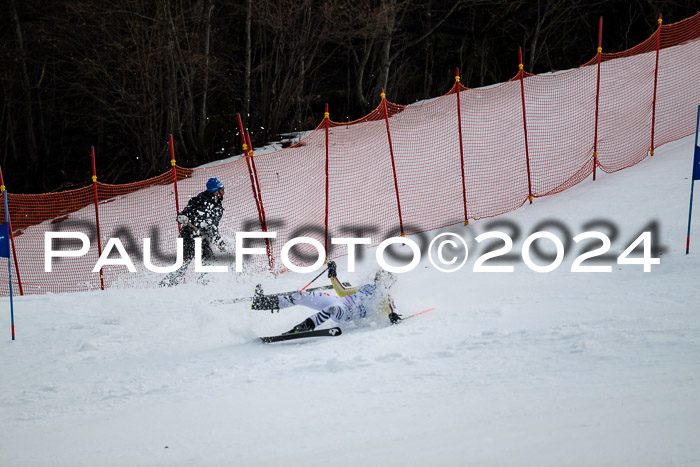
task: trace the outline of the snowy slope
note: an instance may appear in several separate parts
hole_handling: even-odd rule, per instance
[[[657,149],[656,156],[622,172],[587,181],[559,195],[541,199],[503,217],[445,229],[470,239],[470,258],[463,270],[450,274],[437,271],[425,259],[415,271],[400,276],[394,296],[401,311],[408,314],[434,306],[438,309],[395,326],[347,327],[342,337],[291,344],[261,345],[253,338],[287,330],[311,312],[296,308],[277,314],[250,311],[248,304],[212,306],[210,300],[250,294],[255,283],[262,282],[269,291],[291,290],[305,285],[313,275],[286,274],[278,278],[217,275],[209,285],[187,284],[171,289],[113,289],[97,292],[19,297],[15,299],[16,342],[9,341],[9,305],[3,298],[7,336],[0,341],[0,466],[225,465],[355,466],[490,465],[700,465],[700,401],[700,213],[696,215],[691,255],[684,254],[693,139],[688,138]],[[478,252],[472,239],[505,218],[521,229],[520,242],[544,220],[560,221],[575,235],[585,231],[584,224],[596,220],[611,223],[619,230],[612,249],[618,255],[650,221],[658,222],[662,263],[645,274],[640,266],[614,265],[611,273],[571,273],[578,246],[553,273],[537,274],[515,259],[515,273],[472,273]],[[354,284],[368,279],[376,267],[371,250],[355,274],[346,273],[344,260],[339,262],[339,277]]]

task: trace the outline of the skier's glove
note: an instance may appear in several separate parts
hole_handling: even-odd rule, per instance
[[[226,246],[227,246],[223,239],[219,239],[216,243],[216,245],[219,249],[220,251],[225,252],[226,250]]]
[[[401,315],[398,314],[394,312],[391,312],[389,315],[389,319],[391,323],[392,324],[396,324],[402,319]]]
[[[333,261],[329,261],[328,264],[328,276],[329,278],[333,278],[337,277],[336,267],[336,263]]]
[[[179,214],[176,219],[178,223],[183,224],[181,225],[186,225],[191,222],[190,221],[189,218],[185,215]]]

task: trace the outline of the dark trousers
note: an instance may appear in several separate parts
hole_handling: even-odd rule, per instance
[[[195,239],[197,236],[192,234],[192,230],[188,228],[183,228],[179,236],[183,239],[183,264],[179,269],[166,275],[164,279],[160,282],[160,286],[173,286],[179,284],[186,273],[187,269],[195,256]],[[210,242],[207,237],[202,237],[202,243],[201,247],[202,253],[202,265],[209,265],[213,263],[214,259],[214,255]]]

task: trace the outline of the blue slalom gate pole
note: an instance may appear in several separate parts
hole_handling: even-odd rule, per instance
[[[693,166],[691,177],[691,185],[689,209],[688,228],[686,246],[686,254],[689,254],[689,249],[691,230],[692,209],[694,186],[696,180],[700,179],[700,147],[698,147],[698,135],[700,132],[700,104],[698,107],[698,113],[696,125],[696,133],[694,149]]]
[[[11,267],[11,256],[12,255],[8,254],[8,274],[9,294],[10,298],[11,320],[11,328],[12,340],[15,341],[15,332],[14,319],[13,300],[12,280]],[[5,220],[9,230],[9,217],[7,197],[7,191],[3,189],[4,200],[5,214]],[[9,237],[8,240],[9,243]]]
[[[693,197],[694,179],[691,183],[690,199],[689,208],[688,231],[687,230],[686,252],[685,250],[686,255],[689,254],[690,235],[691,227],[692,207]]]

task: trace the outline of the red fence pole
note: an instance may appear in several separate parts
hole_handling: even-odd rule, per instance
[[[177,184],[176,161],[175,159],[173,137],[171,133],[169,136],[169,141],[171,157],[171,162],[173,178],[176,209],[176,215],[179,215],[180,212],[179,207],[179,200]],[[175,224],[177,224],[178,228],[178,232],[180,232],[182,226],[179,222]]]
[[[526,160],[528,180],[529,201],[531,205],[533,201],[531,178],[529,155],[528,139],[527,132],[526,113],[524,91],[524,73],[522,59],[522,50],[523,49],[519,48],[519,74],[521,87],[522,105],[523,112],[524,134],[525,140]]]
[[[660,48],[661,30],[662,20],[662,16],[660,13],[658,20],[657,37],[656,62],[655,67],[654,90],[652,108],[652,121],[651,144],[650,155],[653,156],[655,147],[654,144],[655,120],[656,110],[657,85],[658,81],[659,58]]]
[[[596,180],[597,157],[598,155],[597,151],[598,133],[599,109],[600,83],[601,58],[602,52],[602,37],[603,17],[601,16],[599,20],[599,38],[597,52],[597,76],[596,99],[595,121],[594,138],[593,168],[593,180]]]
[[[326,252],[328,252],[328,231],[329,209],[329,116],[328,105],[326,102],[324,115],[325,125],[325,154],[326,158],[325,171],[325,225],[325,242],[324,247]]]
[[[93,189],[95,210],[96,225],[96,229],[98,249],[98,257],[100,257],[102,253],[101,246],[101,238],[99,217],[98,200],[97,179],[96,172],[95,153],[94,146],[91,146],[92,174]],[[99,275],[100,273],[100,279],[101,289],[104,290],[103,268],[100,268]]]
[[[467,210],[466,187],[464,168],[464,160],[463,143],[461,119],[460,87],[460,83],[459,68],[456,68],[455,85],[456,89],[457,107],[460,155],[460,169],[462,184],[463,201],[464,211],[464,224],[465,226],[469,224]]]
[[[23,293],[23,289],[19,270],[13,232],[11,222],[9,211],[9,206],[8,208],[6,204],[6,209],[8,209],[7,215],[8,228],[11,244],[13,256],[20,294],[22,297]],[[0,194],[5,195],[6,186],[5,188],[1,167],[0,168]]]
[[[403,225],[401,207],[395,162],[392,143],[389,125],[387,105],[384,91],[382,88],[380,96],[381,95],[387,131],[392,166],[394,181],[396,196],[397,200],[398,214],[400,226],[401,237],[405,237]]]
[[[246,132],[246,138],[249,149],[249,158],[251,165],[256,187],[257,187],[257,194],[259,202],[263,232],[267,232],[266,217],[262,200],[261,190],[254,159],[254,154],[249,134]],[[273,257],[271,244],[269,238],[265,238],[266,248],[268,258],[268,262],[271,272],[274,268],[274,257]]]

